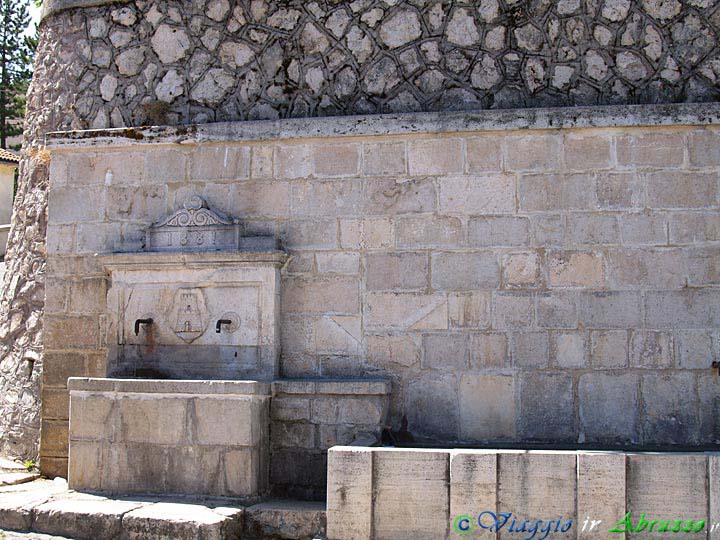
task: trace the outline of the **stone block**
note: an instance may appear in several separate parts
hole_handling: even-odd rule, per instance
[[[451,327],[458,328],[488,328],[491,323],[491,295],[489,291],[453,294],[448,296],[449,321]]]
[[[80,441],[71,439],[69,444],[68,477],[68,486],[72,489],[79,491],[94,491],[98,492],[102,490],[103,472],[104,459],[103,458],[103,452],[106,447],[101,441]]]
[[[458,450],[450,452],[450,517],[451,523],[460,516],[476,517],[483,509],[491,509],[495,512],[497,497],[497,454],[491,451]],[[495,539],[495,534],[488,531],[482,531],[478,533],[476,528],[472,538]]]
[[[386,368],[394,365],[398,366],[407,367],[417,366],[420,360],[421,352],[421,347],[417,342],[415,337],[411,335],[385,336],[365,336],[365,341],[367,353],[367,359],[369,363],[377,367]]]
[[[218,146],[198,145],[190,156],[190,177],[193,181],[204,180],[214,181],[219,180],[225,180],[246,179],[250,177],[251,149],[246,146],[234,146],[224,145]]]
[[[596,178],[596,195],[599,207],[605,209],[616,209],[639,208],[644,205],[645,192],[643,183],[637,172],[610,172],[598,174]]]
[[[274,397],[270,408],[271,416],[274,420],[310,420],[310,400],[307,398],[285,397]]]
[[[525,252],[517,252],[504,254],[502,258],[502,283],[505,288],[532,288],[537,287],[540,283],[540,258],[537,252],[533,251],[527,251]]]
[[[460,436],[463,441],[486,441],[515,440],[516,435],[515,382],[513,376],[497,375],[485,375],[478,373],[468,372],[462,375],[459,386],[460,426]]]
[[[361,319],[357,316],[346,316],[337,315],[323,317],[317,321],[315,333],[315,351],[322,354],[359,355],[362,348],[361,339]]]
[[[316,444],[315,439],[315,425],[309,423],[299,422],[273,422],[270,427],[271,431],[271,439],[273,447],[305,448],[310,449],[315,448]]]
[[[376,426],[384,423],[386,412],[385,407],[383,407],[383,398],[364,396],[363,397],[347,398],[338,398],[338,419],[341,423],[355,425],[371,425]]]
[[[471,218],[468,223],[469,245],[478,247],[493,246],[526,246],[530,241],[530,221],[524,217],[507,217],[500,216],[494,217]]]
[[[316,217],[335,216],[352,216],[360,213],[363,198],[361,181],[352,179],[343,180],[313,181],[293,182],[291,186],[290,198],[291,204],[291,215],[301,217],[312,216]]]
[[[716,356],[713,345],[712,332],[707,330],[681,330],[676,333],[675,345],[678,367],[689,369],[707,369],[712,363]]]
[[[81,538],[91,538],[99,540],[114,540],[122,535],[122,519],[125,514],[143,506],[143,503],[128,501],[113,500],[104,498],[78,494],[53,500],[35,507],[33,526],[34,530],[45,534]]]
[[[353,176],[357,175],[359,171],[360,145],[352,143],[346,144],[325,144],[312,145],[312,150],[315,175],[319,177],[332,177]]]
[[[339,405],[337,399],[321,397],[313,400],[311,404],[311,420],[313,423],[326,424],[335,424],[339,422]]]
[[[448,329],[448,306],[446,296],[439,294],[387,293],[368,293],[366,298],[364,318],[365,329],[391,329],[437,330]]]
[[[661,455],[647,455],[640,454],[627,456],[627,506],[626,510],[634,517],[633,522],[643,513],[650,519],[669,519],[664,516],[682,516],[682,520],[707,520],[708,498],[706,486],[707,470],[707,457],[699,455],[675,455],[666,453]],[[666,488],[672,484],[672,490]]]
[[[73,392],[70,401],[70,416],[72,420],[70,424],[70,438],[74,440],[89,440],[110,441],[120,440],[120,434],[116,433],[118,426],[115,399],[102,394],[97,395]]]
[[[290,214],[290,188],[288,182],[276,181],[250,181],[233,183],[230,187],[229,201],[232,206],[232,214],[241,216],[245,218],[287,218]]]
[[[383,253],[369,254],[364,257],[365,281],[366,290],[372,291],[377,290],[425,290],[428,285],[428,257],[426,253],[402,252],[398,253]]]
[[[500,283],[500,272],[495,253],[491,252],[436,252],[431,254],[431,285],[436,290],[457,290],[461,291],[497,287]]]
[[[461,245],[463,240],[462,223],[459,219],[451,217],[438,217],[408,218],[399,219],[396,223],[398,247],[414,248],[423,247],[457,247]]]
[[[444,176],[439,181],[439,211],[446,214],[462,214],[471,215],[494,214],[506,214],[515,212],[515,177],[511,175],[495,175],[491,176]]]
[[[580,429],[586,440],[597,443],[616,444],[639,444],[639,381],[636,373],[611,374],[592,372],[580,376],[578,387]]]
[[[409,426],[413,433],[417,435],[456,440],[459,434],[459,414],[457,398],[458,381],[456,376],[450,372],[427,371],[409,382],[406,389],[405,406],[408,413]]]
[[[590,210],[596,208],[595,183],[594,177],[580,174],[557,175],[553,174],[527,174],[520,177],[518,187],[519,209],[524,212],[575,210]]]
[[[251,537],[278,537],[299,540],[307,538],[314,538],[318,535],[324,535],[326,519],[324,502],[306,501],[292,501],[274,500],[254,505],[246,508],[243,514],[243,527],[244,535]]]
[[[614,291],[610,292],[585,292],[581,294],[579,304],[580,322],[588,328],[599,329],[616,329],[637,327],[641,324],[642,316],[642,302],[640,294],[629,291]]]
[[[501,330],[519,328],[527,328],[532,325],[534,318],[534,301],[532,295],[525,293],[503,293],[497,292],[493,294],[493,328]]]
[[[449,516],[449,452],[436,451],[406,451],[389,449],[376,451],[374,458],[374,473],[373,477],[374,499],[372,518],[375,538],[393,538],[410,536],[419,540],[433,540],[444,537],[448,524],[437,516]],[[398,515],[403,515],[405,519],[398,519]]]
[[[470,365],[472,369],[501,368],[505,367],[507,359],[507,337],[501,333],[483,333],[479,334],[471,334],[470,357]]]
[[[681,288],[687,285],[687,254],[684,250],[676,249],[647,249],[633,249],[610,251],[607,254],[609,277],[611,283],[618,288],[647,288],[666,289]]]
[[[327,540],[368,540],[372,537],[373,495],[373,450],[368,448],[348,447],[338,447],[328,450],[327,522]]]
[[[206,540],[220,540],[241,532],[243,509],[235,508],[211,509],[200,505],[164,502],[157,502],[129,512],[122,517],[122,529],[128,540],[141,540],[154,537],[172,538],[176,540],[193,540],[199,538]]]
[[[274,177],[280,179],[308,178],[313,172],[313,159],[311,148],[307,145],[276,145],[274,151]]]
[[[84,153],[70,154],[66,157],[69,168],[68,184],[74,186],[81,185],[105,185],[132,184],[139,185],[144,181],[143,156],[142,152],[112,151],[105,151],[99,154],[95,153]]]
[[[694,408],[688,407],[688,402],[693,402],[697,399],[694,387],[694,375],[689,372],[653,372],[642,375],[641,385],[642,399],[644,403],[644,416],[642,420],[643,439],[645,444],[693,444],[698,438],[699,422]]]
[[[670,333],[651,331],[636,330],[631,333],[629,358],[631,367],[657,369],[668,368],[674,366],[674,342],[673,337]]]
[[[712,529],[709,536],[710,540],[717,540],[720,535],[720,527],[714,527],[714,524],[720,523],[720,457],[716,456],[708,456],[709,496],[710,500],[708,522],[713,524]]]
[[[251,178],[256,179],[267,179],[273,177],[273,160],[274,150],[273,146],[267,145],[257,145],[252,147],[250,174]]]
[[[586,214],[570,214],[567,219],[567,237],[569,245],[595,245],[620,244],[620,230],[617,218],[612,214]]]
[[[68,353],[46,351],[43,357],[43,386],[65,388],[69,377],[87,376],[86,363],[86,358],[83,353],[75,352],[66,352]]]
[[[531,135],[509,136],[504,139],[504,165],[507,170],[514,171],[540,170],[549,171],[558,169],[562,152],[562,137],[555,134],[541,134],[537,133]]]
[[[105,313],[107,309],[106,305],[107,287],[107,280],[104,278],[85,278],[85,279],[70,281],[69,286],[67,308],[68,312],[85,315]]]
[[[550,253],[548,264],[548,277],[551,287],[576,287],[591,288],[602,287],[605,283],[605,273],[604,272],[602,254],[590,251],[554,251]]]
[[[468,364],[470,338],[469,334],[441,333],[439,334],[424,334],[423,339],[424,356],[423,363],[423,368],[431,368],[444,370],[459,369],[466,369]]]
[[[622,241],[624,245],[660,245],[668,243],[667,233],[668,227],[664,216],[656,213],[634,213],[630,214],[625,214],[620,216],[620,222]]]
[[[413,179],[405,181],[400,181],[391,178],[369,179],[365,182],[365,191],[363,211],[367,215],[396,215],[400,214],[433,212],[436,208],[436,189],[432,179],[426,178]]]
[[[647,183],[648,203],[652,208],[703,208],[716,206],[718,191],[718,173],[685,172],[675,171],[664,171],[662,172],[646,173],[645,178]]]
[[[392,247],[394,244],[394,224],[392,220],[388,218],[370,218],[368,219],[344,219],[340,221],[340,244],[343,249],[379,249]]]
[[[193,428],[197,443],[204,445],[237,446],[251,446],[262,444],[264,431],[261,426],[267,415],[267,402],[256,398],[248,397],[207,397],[193,400],[195,416]]]
[[[682,165],[684,158],[685,136],[681,133],[641,133],[616,136],[616,143],[618,164],[622,166],[643,167],[651,167],[656,168]]]
[[[548,332],[524,332],[513,335],[512,345],[512,352],[513,366],[517,368],[544,368],[548,366],[549,347]]]
[[[318,220],[293,220],[284,222],[283,226],[280,232],[280,239],[284,247],[288,249],[336,249],[338,246],[338,233],[336,220],[332,219],[320,219]]]
[[[284,312],[317,313],[356,314],[360,312],[359,297],[359,283],[357,278],[340,276],[328,277],[304,277],[294,276],[286,278],[282,291],[282,304]]]
[[[353,275],[359,273],[359,253],[335,252],[316,253],[317,269],[318,273],[329,274],[340,274]]]
[[[80,223],[76,229],[76,252],[85,254],[108,253],[114,252],[122,249],[121,237],[120,232],[121,228],[119,223]]]
[[[713,212],[674,212],[670,214],[670,242],[673,244],[702,242],[720,240],[720,214]]]
[[[471,137],[466,139],[466,164],[468,172],[475,173],[500,172],[502,169],[502,157],[501,138],[494,135],[487,135],[489,136]]]
[[[617,454],[579,453],[577,457],[578,463],[577,492],[577,540],[594,540],[598,534],[603,533],[614,525],[626,512],[626,486],[625,482],[626,460],[625,455]],[[585,520],[588,516],[592,521],[585,526]],[[582,519],[583,526],[579,526]]]
[[[577,328],[578,324],[577,297],[577,293],[572,291],[553,291],[546,293],[540,293],[536,296],[537,310],[537,322],[539,327],[551,329],[572,329]]]
[[[645,325],[650,328],[706,328],[720,326],[720,291],[711,289],[687,289],[679,291],[651,291],[646,294],[645,305]]]
[[[401,175],[407,173],[406,154],[406,142],[387,142],[377,143],[367,143],[363,144],[363,173],[367,176],[376,176]]]
[[[150,183],[184,182],[187,178],[187,155],[185,151],[179,150],[172,148],[160,148],[144,152],[145,164],[145,180]]]
[[[56,151],[51,157],[49,168],[49,181],[53,188],[67,184],[69,180],[69,161],[74,157],[71,155],[64,155]]]
[[[687,252],[687,263],[689,283],[692,286],[715,286],[720,285],[720,248],[708,248],[692,249]]]
[[[51,189],[48,194],[48,221],[52,224],[86,222],[100,221],[104,219],[105,211],[105,193],[101,188],[89,187],[80,189],[72,188],[65,188]]]
[[[539,214],[534,214],[530,216],[531,230],[531,242],[533,246],[540,247],[563,246],[565,241],[565,233],[566,229],[565,222],[565,216],[561,214],[551,214],[541,213]]]
[[[150,399],[142,399],[142,395],[127,395],[118,400],[120,419],[119,432],[116,440],[122,441],[170,445],[180,443],[186,439],[186,429],[187,400],[174,398]]]
[[[408,144],[408,158],[409,172],[410,176],[456,173],[463,173],[463,152],[461,139],[446,138],[438,139],[421,139],[411,140]]]
[[[586,351],[586,340],[585,335],[581,332],[552,332],[552,354],[551,354],[554,365],[564,368],[580,368],[585,367],[588,363]]]
[[[47,227],[46,249],[47,255],[54,255],[75,253],[75,225],[58,225],[52,224]]]
[[[625,368],[628,364],[628,332],[623,330],[610,330],[606,331],[595,331],[591,332],[591,341],[590,352],[592,367],[596,369],[606,369]]]
[[[720,133],[714,130],[699,129],[691,132],[688,136],[689,161],[691,166],[698,167],[711,167],[720,165]]]
[[[165,215],[167,206],[166,193],[167,189],[165,185],[143,186],[126,186],[111,186],[107,188],[106,196],[107,214],[109,220],[134,220],[139,221],[143,220],[157,222]]]
[[[498,456],[498,512],[517,512],[529,517],[546,516],[561,520],[563,525],[575,517],[576,483],[576,455],[572,453],[550,452],[518,453],[500,452]],[[554,538],[570,540],[575,538],[575,531],[571,527],[566,533],[552,531]],[[503,539],[512,538],[513,535],[501,530],[499,538]],[[521,503],[522,510],[515,509]]]
[[[99,326],[99,321],[97,316],[77,316],[57,315],[47,314],[44,319],[44,344],[47,349],[94,349],[98,347],[100,343]]]
[[[63,389],[56,389],[43,387],[41,394],[41,414],[43,418],[51,419],[68,420],[69,416],[69,396],[67,391]]]
[[[569,442],[575,439],[573,383],[572,377],[568,374],[562,373],[538,373],[529,371],[520,374],[520,403],[519,436],[528,441],[543,441],[557,443],[563,441]],[[543,493],[547,496],[547,492],[541,490],[536,493]],[[547,398],[552,395],[552,399]]]
[[[609,137],[601,135],[582,135],[571,132],[565,135],[563,139],[564,158],[566,168],[570,170],[583,171],[606,169],[612,166],[611,141]]]

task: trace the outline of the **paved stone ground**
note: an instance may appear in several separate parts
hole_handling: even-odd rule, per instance
[[[131,497],[111,498],[69,490],[66,483],[60,479],[53,481],[41,479],[33,482],[0,488],[0,540],[19,538],[50,540],[66,538],[98,540],[124,538],[138,539],[147,538],[174,540],[223,540],[233,538],[253,540],[309,540],[325,530],[325,504],[316,502],[272,500],[248,506],[241,505],[241,501],[228,499],[201,499],[135,496]]]

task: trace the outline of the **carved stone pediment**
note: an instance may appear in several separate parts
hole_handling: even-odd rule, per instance
[[[146,250],[153,251],[191,252],[216,251],[238,251],[240,243],[240,224],[208,208],[206,202],[199,196],[193,195],[184,202],[183,207],[162,221],[154,225],[147,231],[146,244]]]

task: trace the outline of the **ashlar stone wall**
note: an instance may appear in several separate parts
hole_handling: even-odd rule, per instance
[[[45,268],[47,161],[41,150],[46,132],[59,130],[372,113],[622,103],[700,102],[718,100],[720,8],[713,0],[538,0],[484,0],[477,2],[450,2],[446,0],[319,0],[315,1],[227,0],[159,1],[45,0],[33,81],[28,97],[23,158],[8,251],[11,266],[3,283],[1,307],[5,319],[0,331],[0,450],[29,458],[36,456],[43,341],[42,324]]]
[[[711,368],[720,348],[720,134],[715,107],[666,108],[657,116],[631,116],[635,109],[504,115],[408,115],[399,117],[224,125],[192,128],[71,134],[54,139],[51,148],[42,449],[45,463],[62,465],[67,437],[66,377],[104,375],[105,278],[94,254],[142,249],[142,231],[195,192],[212,207],[242,221],[247,232],[277,235],[292,257],[282,274],[282,377],[388,376],[393,380],[390,420],[396,427],[406,414],[413,434],[450,442],[624,446],[716,444],[720,439],[720,380]],[[500,125],[518,126],[525,115],[529,129],[502,129]]]

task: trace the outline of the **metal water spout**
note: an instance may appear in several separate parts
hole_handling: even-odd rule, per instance
[[[233,321],[229,319],[221,319],[217,321],[216,326],[216,333],[221,333],[221,329],[222,325],[229,325],[233,324]]]
[[[146,318],[144,319],[137,319],[134,324],[134,332],[136,336],[139,335],[140,326],[141,324],[146,325],[152,325],[153,323],[153,319],[151,318]]]

